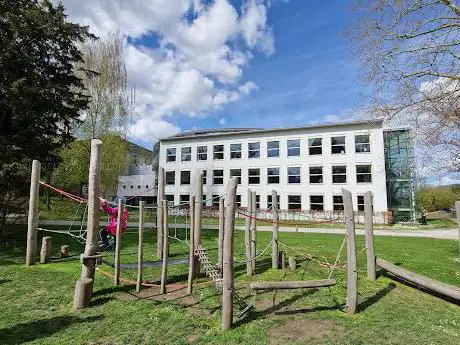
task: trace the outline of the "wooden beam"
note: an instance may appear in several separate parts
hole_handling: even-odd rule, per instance
[[[26,267],[35,264],[37,247],[37,231],[39,215],[39,204],[38,206],[39,198],[39,188],[41,169],[41,164],[38,160],[33,160],[32,165],[30,192],[29,202],[28,219],[27,243],[26,258]]]
[[[139,204],[139,217],[138,240],[138,255],[137,262],[138,260],[137,275],[136,288],[136,292],[140,292],[141,285],[143,277],[143,250],[144,228],[144,201],[140,201]]]
[[[274,189],[272,192],[272,219],[273,223],[272,244],[272,269],[279,269],[279,245],[278,241],[279,223],[279,216],[278,207],[279,209],[278,200],[278,195]]]
[[[218,251],[218,266],[220,270],[221,273],[222,271],[223,257],[223,246],[224,230],[225,212],[224,201],[224,197],[220,197],[219,200],[219,222]]]
[[[62,245],[60,249],[60,258],[64,258],[69,256],[69,245]]]
[[[163,256],[162,267],[160,287],[160,294],[166,294],[167,274],[167,270],[169,251],[169,235],[168,212],[168,201],[164,199],[163,204],[163,241],[163,248],[162,252]]]
[[[440,294],[451,298],[457,301],[460,301],[460,288],[427,277],[408,270],[399,266],[397,266],[381,258],[377,257],[376,260],[376,265],[389,272],[393,275],[416,285],[435,292]]]
[[[251,266],[252,274],[255,274],[256,264],[256,260],[257,252],[256,248],[257,242],[257,225],[256,220],[257,212],[257,208],[256,191],[252,191],[252,195],[251,220]]]
[[[156,244],[157,250],[157,256],[162,258],[162,254],[163,246],[162,242],[163,230],[163,211],[162,207],[165,196],[165,172],[164,168],[160,167],[158,171],[158,184],[157,207],[157,246]]]
[[[458,229],[458,233],[459,247],[458,260],[460,260],[460,201],[456,201],[455,203],[456,209],[456,214]]]
[[[115,270],[114,281],[114,285],[117,286],[120,284],[120,262],[121,240],[121,234],[122,222],[123,206],[122,201],[123,200],[119,199],[117,209],[117,223],[116,232],[115,245],[114,262]]]
[[[252,255],[251,254],[251,226],[252,204],[252,193],[250,189],[248,189],[247,194],[247,205],[246,214],[248,215],[245,219],[245,240],[246,262],[246,271],[248,276],[252,276],[253,275],[251,259]]]
[[[188,294],[192,294],[193,290],[193,281],[195,269],[194,270],[195,257],[194,248],[195,250],[194,239],[194,224],[195,200],[195,196],[191,196],[190,199],[190,231],[189,254],[189,263],[188,286]]]
[[[42,244],[40,254],[40,262],[41,264],[45,264],[48,263],[51,252],[51,242],[52,238],[49,236],[44,236],[42,239]]]
[[[376,280],[375,255],[374,245],[373,222],[372,193],[369,191],[364,194],[364,200],[365,222],[365,238],[367,258],[367,276],[369,280],[374,281]]]
[[[202,244],[202,237],[201,233],[202,233],[201,229],[202,225],[202,207],[203,185],[203,173],[201,169],[197,169],[195,175],[195,202],[194,209],[195,207],[194,220],[194,243],[195,247]],[[194,272],[194,277],[196,278],[200,275],[201,265],[197,257],[195,255]]]
[[[329,287],[337,284],[335,279],[325,279],[323,280],[318,280],[296,281],[266,281],[254,282],[250,284],[250,290],[264,290],[285,289],[291,289],[312,288]]]

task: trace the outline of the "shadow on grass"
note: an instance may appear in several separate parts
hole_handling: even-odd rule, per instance
[[[45,338],[66,328],[74,324],[90,322],[101,320],[103,315],[82,318],[75,316],[60,316],[47,319],[30,322],[28,323],[18,324],[8,328],[0,329],[0,343],[4,345],[14,345],[21,344],[38,339]]]
[[[0,279],[0,285],[13,281],[10,279]]]
[[[368,298],[362,302],[357,306],[357,312],[361,312],[365,310],[369,307],[378,302],[379,301],[397,287],[394,283],[390,283],[386,287],[382,289],[372,296]]]
[[[116,286],[108,288],[101,289],[96,291],[93,293],[93,297],[98,297],[116,293],[121,292],[127,292],[133,289],[133,286],[129,285],[123,285],[119,286]]]
[[[94,299],[91,300],[90,305],[92,307],[104,305],[104,304],[113,300],[114,300],[114,297],[110,296],[106,296],[108,297],[102,297]]]

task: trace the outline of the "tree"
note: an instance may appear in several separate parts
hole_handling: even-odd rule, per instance
[[[89,32],[87,27],[69,22],[66,18],[62,4],[54,5],[49,0],[1,0],[0,5],[0,64],[1,68],[0,79],[0,145],[2,152],[0,159],[0,235],[9,214],[24,210],[25,201],[17,199],[27,194],[31,160],[36,158],[44,163],[44,169],[58,161],[58,150],[73,139],[70,129],[71,124],[78,122],[80,111],[86,108],[89,100],[81,79],[76,75],[74,66],[83,61],[79,45],[89,38],[95,38]]]
[[[357,16],[350,32],[362,62],[366,79],[373,87],[371,112],[379,116],[383,115],[390,123],[411,125],[415,132],[417,145],[422,154],[433,163],[429,166],[437,172],[441,170],[457,172],[460,168],[460,102],[460,7],[454,0],[375,0],[370,2],[360,1],[357,7]]]
[[[449,209],[454,207],[455,199],[455,194],[452,188],[444,187],[439,187],[435,188],[433,187],[431,188],[424,188],[417,192],[417,199],[418,203],[425,211],[430,212],[437,211],[443,209]]]

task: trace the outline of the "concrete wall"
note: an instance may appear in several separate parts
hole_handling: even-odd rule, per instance
[[[152,189],[155,185],[155,175],[152,171],[150,175],[137,175],[123,176],[119,176],[118,183],[117,196],[123,197],[127,197],[135,195],[140,196],[156,196],[157,192],[156,188]]]

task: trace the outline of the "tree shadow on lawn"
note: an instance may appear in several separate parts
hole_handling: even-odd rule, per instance
[[[75,316],[60,316],[42,320],[33,321],[28,323],[18,324],[8,328],[0,329],[0,343],[3,345],[12,345],[23,344],[23,343],[50,336],[55,333],[72,325],[73,324],[91,322],[97,321],[102,319],[103,315],[101,315],[82,318]]]
[[[389,283],[388,285],[373,295],[362,302],[357,306],[357,312],[361,312],[366,310],[366,309],[379,301],[388,294],[396,288],[396,285],[393,283]]]

